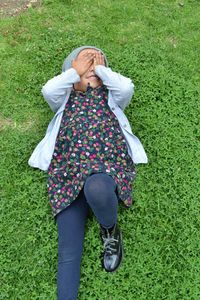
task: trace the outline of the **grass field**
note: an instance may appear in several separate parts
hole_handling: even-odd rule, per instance
[[[84,1],[45,0],[39,8],[31,8],[21,15],[1,20],[1,105],[0,121],[1,129],[1,233],[1,290],[0,299],[14,299],[27,300],[31,299],[50,300],[56,299],[57,241],[57,228],[52,218],[46,187],[46,174],[38,169],[29,168],[27,162],[34,148],[44,135],[47,126],[53,115],[41,94],[41,88],[47,80],[60,73],[63,60],[72,49],[81,45],[95,45],[105,51],[112,69],[131,78],[136,86],[134,98],[125,111],[134,132],[141,140],[148,155],[149,165],[137,165],[137,178],[135,182],[133,196],[136,203],[127,211],[120,206],[118,220],[123,233],[125,252],[124,262],[116,273],[109,274],[102,270],[99,258],[102,248],[99,236],[99,228],[95,218],[88,219],[86,230],[79,294],[79,300],[161,300],[196,300],[200,299],[200,190],[199,186],[200,172],[199,122],[200,108],[199,68],[200,64],[200,5],[199,1],[118,0]]]

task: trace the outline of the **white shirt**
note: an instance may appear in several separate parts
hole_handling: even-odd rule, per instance
[[[42,88],[42,93],[50,108],[56,113],[49,124],[44,137],[36,147],[29,159],[28,164],[33,167],[38,168],[42,170],[47,171],[50,164],[59,130],[62,117],[65,106],[69,98],[74,83],[79,82],[80,81],[80,77],[74,68],[70,68],[64,72],[48,81]],[[118,73],[114,72],[109,68],[102,65],[95,66],[95,72],[102,81],[104,85],[108,88],[108,105],[117,118],[125,138],[129,154],[135,164],[148,162],[147,156],[143,147],[140,141],[133,133],[128,120],[123,111],[131,100],[134,90],[134,84],[130,79]]]

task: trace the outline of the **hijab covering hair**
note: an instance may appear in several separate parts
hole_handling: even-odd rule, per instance
[[[102,50],[93,46],[83,46],[79,47],[73,50],[67,57],[64,61],[63,64],[62,68],[62,72],[64,72],[70,68],[71,68],[72,61],[75,59],[82,50],[90,48],[90,49],[94,49],[101,52],[103,54],[105,62],[105,66],[108,67],[108,62],[106,57]]]

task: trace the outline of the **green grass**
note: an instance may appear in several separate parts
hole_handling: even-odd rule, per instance
[[[119,209],[119,223],[123,232],[125,256],[122,266],[116,273],[109,274],[101,269],[99,255],[102,250],[97,222],[94,216],[87,221],[79,294],[79,300],[141,300],[145,299],[194,300],[200,299],[200,253],[199,249],[200,229],[200,195],[199,180],[200,176],[199,119],[200,111],[199,98],[200,90],[199,86],[200,12],[199,1],[191,0],[180,1],[185,5],[180,5],[178,1],[162,0],[83,1],[45,0],[39,8],[28,10],[20,16],[1,20],[1,61],[2,65],[1,88],[1,144],[3,151],[1,155],[1,290],[0,299],[38,299],[43,300],[56,299],[57,241],[57,228],[52,218],[46,190],[46,174],[38,169],[29,168],[27,162],[34,148],[44,135],[47,126],[53,115],[41,94],[41,87],[47,80],[60,73],[63,60],[70,51],[78,46],[87,44],[96,46],[104,50],[113,69],[133,79],[136,87],[134,98],[125,111],[134,132],[141,140],[149,157],[149,165],[137,165],[138,175],[134,185],[134,195],[135,203],[130,210]]]

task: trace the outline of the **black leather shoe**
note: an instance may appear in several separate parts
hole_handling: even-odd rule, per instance
[[[122,234],[117,224],[116,223],[112,229],[107,229],[103,227],[100,224],[100,234],[102,242],[103,242],[104,252],[102,256],[102,267],[108,272],[112,272],[116,270],[120,265],[123,257],[123,249],[122,238]]]

